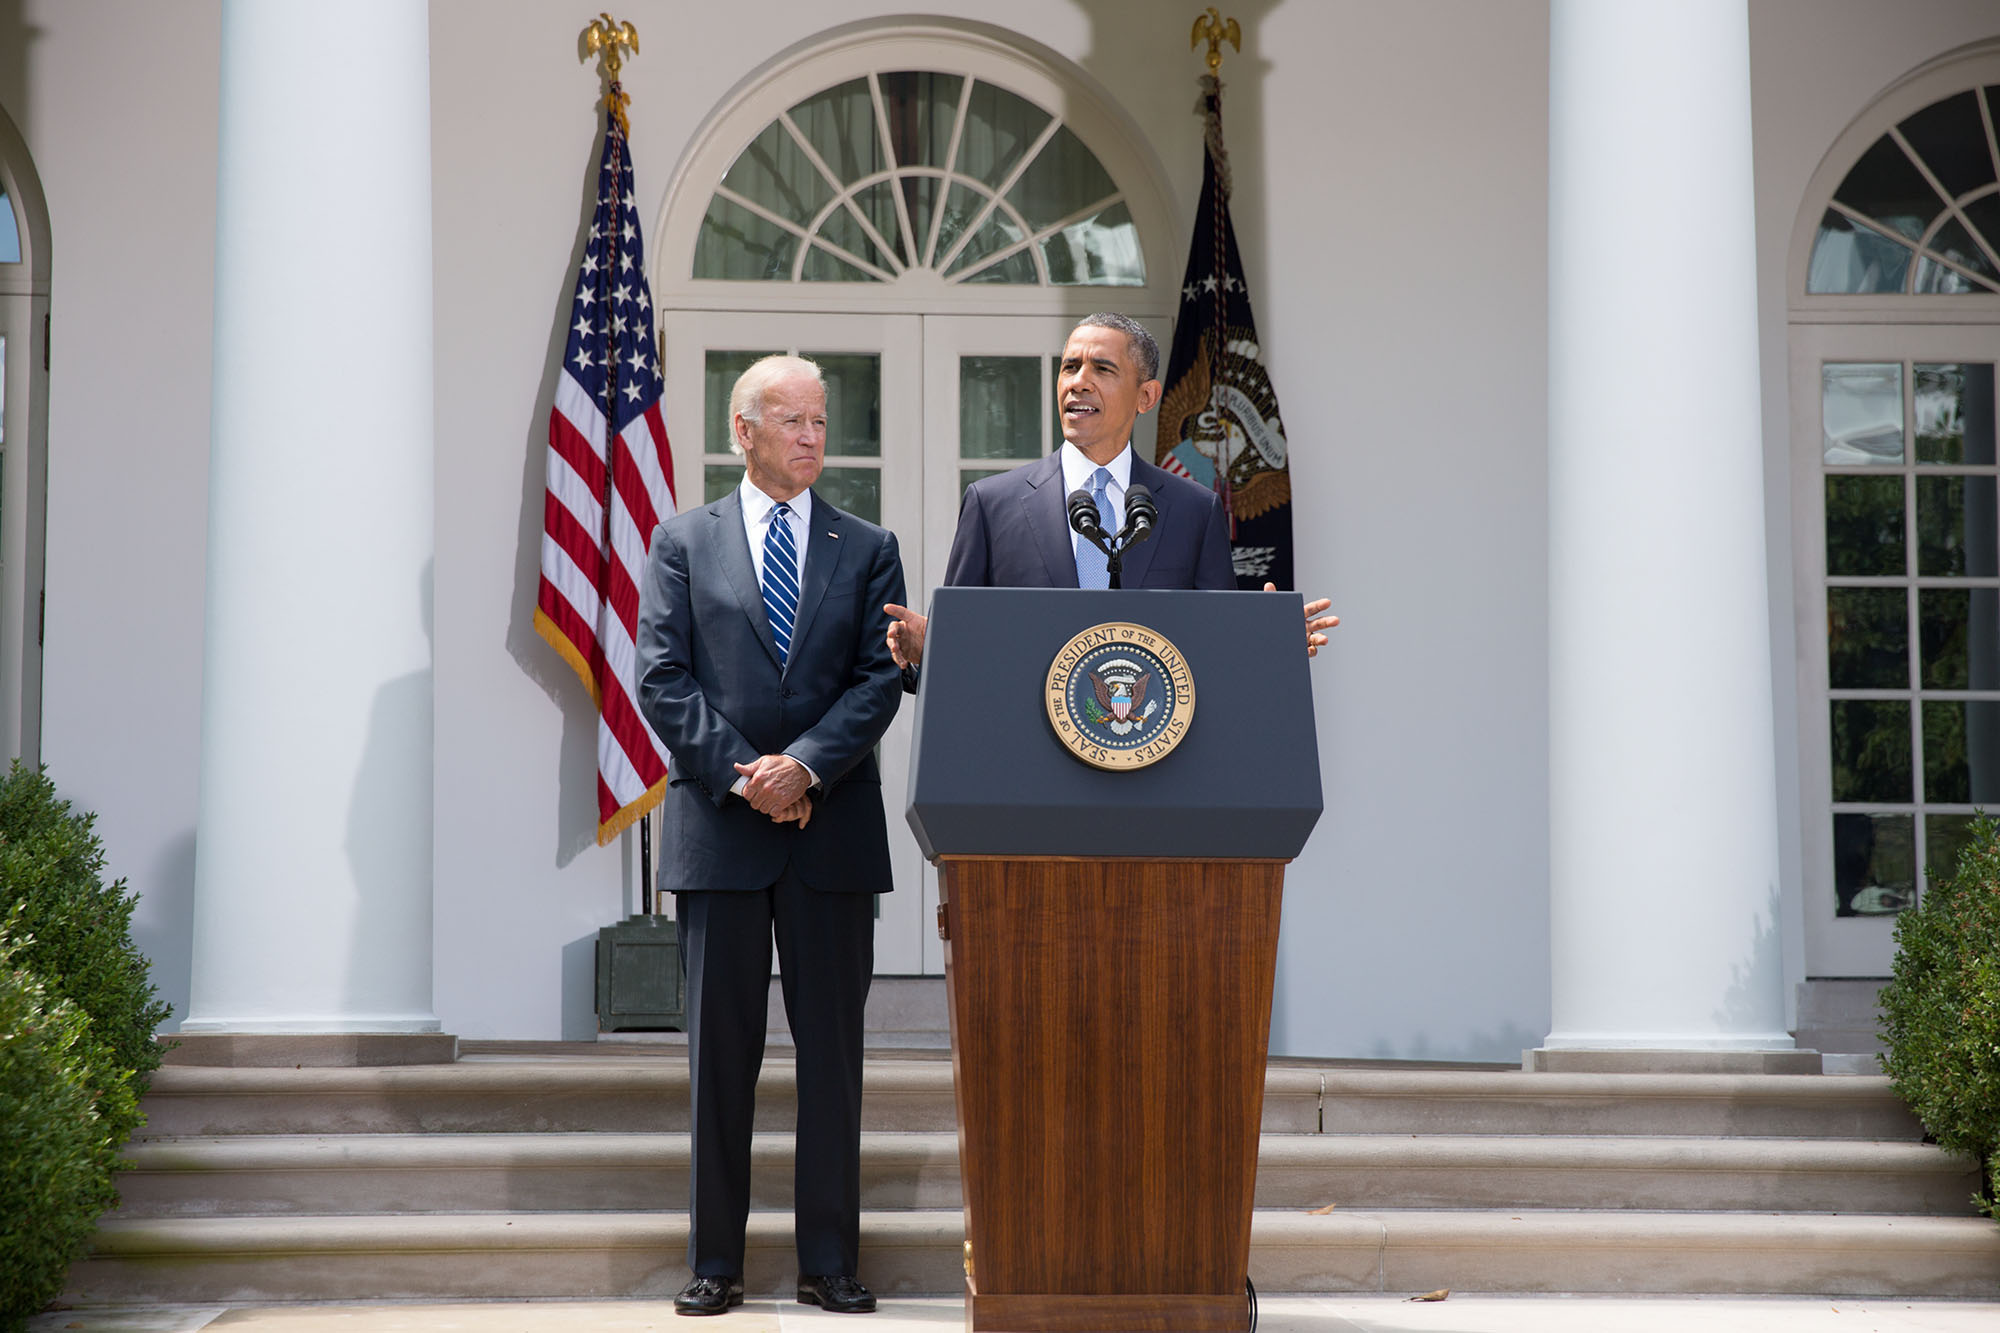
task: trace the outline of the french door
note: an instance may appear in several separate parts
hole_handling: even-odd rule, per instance
[[[827,461],[816,493],[842,508],[893,530],[899,538],[910,605],[922,608],[943,575],[963,489],[978,478],[1031,462],[1061,444],[1054,404],[1056,365],[1074,315],[964,316],[668,311],[661,314],[666,419],[672,444],[679,505],[684,510],[718,497],[741,482],[742,464],[729,450],[728,396],[736,378],[756,358],[778,351],[800,354],[820,363],[829,385]],[[923,860],[905,819],[912,709],[904,707],[879,749],[896,890],[879,898],[875,970],[882,975],[942,974],[942,947],[935,930],[936,874]],[[1134,431],[1141,456],[1152,457],[1153,420],[1148,415]],[[1164,322],[1147,321],[1164,344]]]

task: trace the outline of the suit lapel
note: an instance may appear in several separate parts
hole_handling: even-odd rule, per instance
[[[841,554],[844,514],[814,493],[811,505],[811,523],[807,536],[806,553],[792,640],[793,658],[807,641],[807,637]]]
[[[1060,453],[1053,453],[1021,470],[1029,490],[1021,499],[1029,527],[1046,566],[1051,587],[1078,588],[1074,549],[1067,520]]]
[[[1153,535],[1146,541],[1132,548],[1122,564],[1121,586],[1132,588],[1144,586],[1144,579],[1169,523],[1170,497],[1162,484],[1168,474],[1162,469],[1137,456],[1135,445],[1130,476],[1131,483],[1145,486],[1152,495],[1158,512]]]
[[[762,590],[757,579],[744,525],[740,490],[733,490],[707,510],[716,526],[709,548],[715,553],[723,576],[735,594],[758,639],[775,664],[779,661],[777,646],[763,602]]]

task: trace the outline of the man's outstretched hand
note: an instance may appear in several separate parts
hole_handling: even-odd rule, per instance
[[[1330,599],[1322,598],[1306,604],[1304,608],[1307,634],[1307,651],[1309,657],[1316,657],[1318,649],[1328,642],[1327,636],[1322,631],[1338,626],[1341,619],[1336,615],[1321,615],[1330,609]],[[1263,590],[1267,592],[1277,592],[1276,584],[1267,582]]]
[[[887,633],[887,645],[898,668],[920,665],[927,626],[927,617],[907,607],[895,604],[885,604],[883,610],[891,618]]]

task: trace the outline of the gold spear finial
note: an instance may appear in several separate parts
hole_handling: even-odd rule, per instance
[[[1190,50],[1195,49],[1205,38],[1208,44],[1206,63],[1211,76],[1218,76],[1222,60],[1221,45],[1226,39],[1240,54],[1241,46],[1241,29],[1236,18],[1223,19],[1215,6],[1209,6],[1204,14],[1197,16],[1194,22],[1190,42]]]
[[[622,62],[620,52],[622,47],[637,55],[639,49],[638,33],[630,20],[620,24],[604,11],[585,28],[579,38],[579,60],[586,60],[598,54],[608,89],[617,89]],[[629,135],[629,128],[625,108],[631,99],[620,90],[607,93],[607,103],[622,132]]]

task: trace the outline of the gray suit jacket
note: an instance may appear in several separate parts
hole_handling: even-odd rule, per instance
[[[884,892],[892,888],[878,767],[873,752],[901,701],[900,677],[886,646],[885,603],[903,601],[904,583],[895,535],[814,497],[791,654],[781,668],[745,534],[738,491],[722,499],[670,519],[655,529],[641,593],[637,638],[638,706],[671,753],[670,784],[665,798],[659,886],[662,891],[763,889],[789,866],[810,886],[827,891]],[[823,783],[807,828],[776,824],[728,790],[738,776],[733,767],[767,753],[787,753],[807,764]]]

